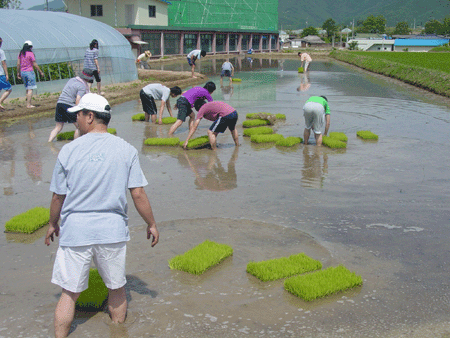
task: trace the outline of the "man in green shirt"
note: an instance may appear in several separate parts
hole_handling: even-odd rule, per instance
[[[322,130],[325,123],[325,128],[324,135],[327,135],[330,125],[330,110],[326,96],[313,96],[308,99],[303,107],[305,122],[306,126],[304,132],[304,145],[308,144],[311,129],[313,130],[316,141],[316,145],[322,145]]]

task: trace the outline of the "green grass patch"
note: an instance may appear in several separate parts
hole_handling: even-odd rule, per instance
[[[267,126],[260,126],[262,127],[257,127],[245,129],[243,135],[245,136],[249,136],[259,134],[273,134],[273,132],[274,132],[272,128]]]
[[[348,141],[348,137],[344,134],[346,133],[338,132],[330,132],[329,135],[329,137],[336,139],[343,142],[347,142]]]
[[[263,281],[270,281],[288,277],[295,275],[317,270],[322,268],[322,263],[319,261],[311,258],[302,252],[288,257],[285,257],[258,262],[249,262],[247,265],[247,272],[253,275]]]
[[[178,146],[180,145],[180,141],[179,138],[173,137],[171,138],[149,138],[144,141],[144,144],[150,146]]]
[[[50,215],[50,211],[48,208],[40,207],[35,207],[25,212],[15,216],[5,223],[5,231],[9,232],[13,232],[30,234],[34,232],[43,226],[49,223]]]
[[[265,143],[276,142],[280,140],[284,139],[284,136],[280,134],[258,134],[254,135],[251,135],[251,142],[258,143]]]
[[[177,118],[175,117],[165,117],[160,120],[162,120],[162,124],[172,124],[176,122]]]
[[[203,147],[209,144],[209,138],[206,134],[205,136],[203,136],[192,139],[189,140],[186,148],[189,149],[193,149]],[[184,141],[181,141],[180,144],[182,146],[184,145]]]
[[[330,148],[337,149],[346,148],[347,146],[347,144],[346,143],[332,137],[323,135],[322,138],[322,144]]]
[[[102,309],[108,296],[108,290],[103,281],[97,269],[91,268],[89,275],[88,289],[82,292],[76,302],[77,309],[81,309],[84,311],[98,311]]]
[[[245,128],[248,128],[260,126],[264,126],[270,124],[270,123],[268,120],[264,119],[253,119],[249,120],[245,120],[243,123],[243,127]]]
[[[283,139],[278,140],[276,143],[277,146],[290,147],[295,146],[293,145],[299,144],[303,142],[303,139],[300,137],[296,137],[290,136]]]
[[[363,284],[362,277],[350,271],[342,265],[337,267],[330,267],[324,270],[304,275],[292,277],[285,280],[284,284],[284,288],[291,293],[301,298],[306,301],[309,301],[343,291]]]
[[[298,73],[303,73],[304,72],[304,68],[303,67],[299,67],[298,69]]]
[[[362,131],[357,131],[357,136],[363,139],[370,140],[378,140],[378,135],[375,134],[368,130],[360,130]]]
[[[145,121],[145,113],[139,113],[137,114],[136,114],[131,117],[132,119],[132,121]]]
[[[232,78],[232,82],[241,82],[243,81],[239,78]]]
[[[233,250],[230,245],[216,243],[206,239],[204,242],[185,252],[184,254],[176,256],[169,260],[169,268],[184,271],[193,274],[198,275],[202,274],[211,267],[218,264],[227,257],[233,255]]]

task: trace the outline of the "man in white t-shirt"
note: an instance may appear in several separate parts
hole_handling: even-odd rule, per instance
[[[12,91],[12,87],[10,83],[9,82],[9,77],[7,69],[6,61],[6,57],[4,52],[1,48],[3,42],[1,36],[0,39],[0,64],[1,62],[0,71],[0,93],[2,89],[6,91],[3,94],[0,98],[0,111],[4,110],[5,109],[2,104],[7,97],[9,96]]]
[[[173,117],[172,113],[172,109],[169,101],[170,97],[174,98],[182,93],[181,89],[177,86],[170,88],[158,83],[150,84],[141,89],[140,93],[140,97],[143,109],[145,113],[145,121],[147,122],[151,119],[154,124],[157,118],[157,110],[155,100],[161,100],[161,104],[158,119],[159,124],[162,124],[162,116],[165,106],[167,106],[167,109],[171,117]]]
[[[194,78],[195,78],[194,74],[195,68],[195,62],[196,60],[206,56],[206,51],[197,49],[196,50],[192,50],[188,55],[187,53],[187,60],[190,66],[191,66],[192,76]]]
[[[141,69],[150,69],[150,67],[148,63],[149,60],[152,55],[150,51],[148,50],[146,50],[146,51],[138,56],[136,62],[137,63],[139,64]]]
[[[50,189],[53,193],[50,209],[49,227],[45,239],[47,247],[54,239],[54,235],[60,237],[53,270],[52,283],[62,286],[62,293],[55,311],[54,324],[56,337],[67,337],[74,317],[75,304],[81,292],[87,289],[91,260],[93,259],[104,282],[109,291],[108,308],[113,323],[121,323],[125,321],[127,306],[125,288],[126,280],[125,273],[126,243],[130,238],[128,226],[126,189],[129,189],[136,209],[147,224],[147,239],[152,238],[151,247],[158,243],[159,235],[148,198],[143,187],[148,184],[141,169],[137,150],[122,139],[106,132],[111,116],[111,109],[106,99],[98,94],[88,93],[82,97],[78,105],[67,110],[77,114],[77,123],[82,136],[64,146],[59,153],[51,181]],[[61,221],[58,226],[59,217]]]
[[[311,57],[308,53],[304,52],[304,53],[299,52],[298,55],[300,58],[301,63],[303,68],[305,72],[308,70],[310,62],[312,62],[312,58]]]
[[[221,77],[220,82],[221,87],[223,87],[223,78],[224,76],[229,77],[230,85],[231,87],[232,83],[232,78],[234,75],[234,68],[231,62],[228,61],[230,60],[226,60],[222,65]]]

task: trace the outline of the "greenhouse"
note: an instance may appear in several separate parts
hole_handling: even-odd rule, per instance
[[[36,76],[38,83],[37,94],[61,91],[68,78],[75,76],[82,70],[85,51],[93,39],[97,39],[99,43],[99,62],[103,85],[137,80],[137,70],[135,64],[135,58],[131,50],[130,44],[124,36],[112,27],[98,21],[79,16],[61,12],[56,12],[17,10],[0,9],[0,36],[3,40],[2,48],[6,54],[8,71],[10,75],[10,81],[13,86],[13,91],[10,97],[22,96],[24,92],[18,89],[23,86],[16,76],[16,70],[17,58],[26,40],[31,40],[33,44],[33,50],[38,64],[43,71],[46,78],[42,78],[37,71]]]

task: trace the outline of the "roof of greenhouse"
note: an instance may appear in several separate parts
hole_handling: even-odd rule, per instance
[[[110,26],[98,21],[75,15],[61,12],[0,9],[0,36],[3,40],[2,48],[6,53],[8,67],[15,66],[18,55],[26,40],[31,40],[38,64],[57,63],[84,59],[84,53],[93,39],[98,39],[101,56],[106,57],[117,57],[129,59],[134,59],[130,44],[122,34]]]

